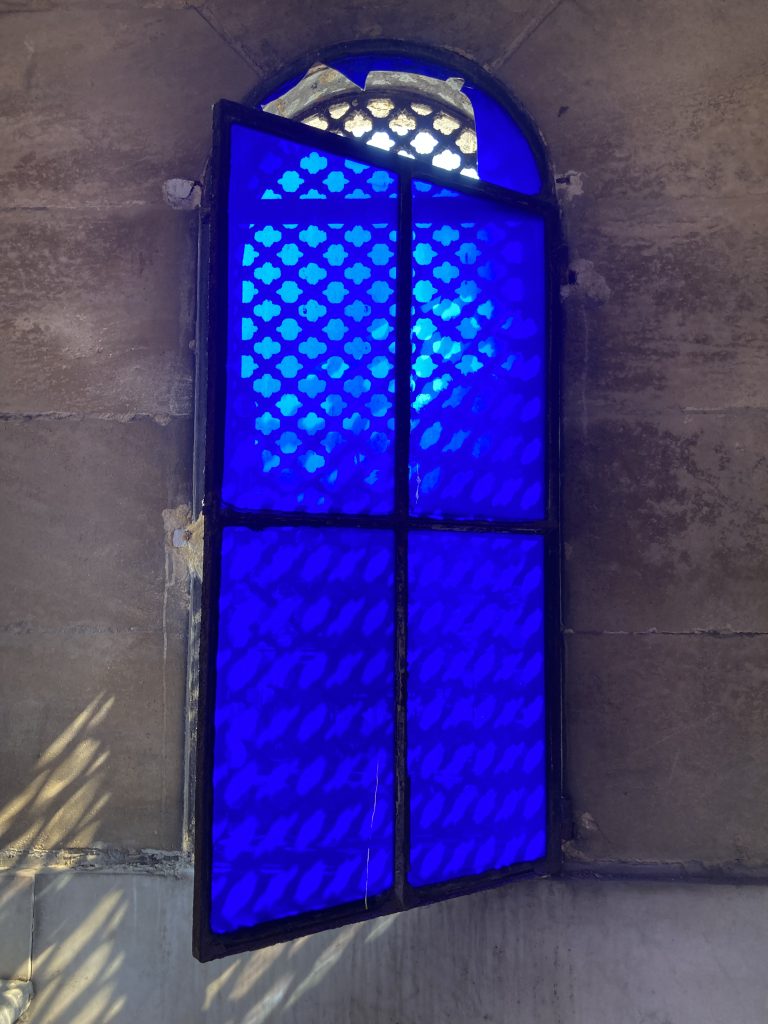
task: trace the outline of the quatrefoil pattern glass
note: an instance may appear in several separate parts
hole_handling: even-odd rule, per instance
[[[230,192],[229,297],[223,501],[237,508],[381,513],[393,510],[395,304],[397,186],[391,172],[235,126],[232,139],[232,182]]]

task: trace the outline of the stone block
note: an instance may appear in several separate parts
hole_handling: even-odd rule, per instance
[[[28,1017],[30,1024],[60,1024],[62,1004],[77,1024],[127,1024],[138,1020],[214,1024],[384,1024],[439,1021],[443,1024],[509,1024],[510,1020],[536,1024],[634,1024],[670,1022],[677,1024],[764,1024],[768,894],[765,888],[711,887],[665,884],[532,881],[358,925],[354,925],[206,965],[194,963],[189,951],[191,883],[163,877],[78,875],[41,879],[36,927],[35,996]]]
[[[6,731],[0,777],[0,843],[6,862],[35,865],[37,856],[50,849],[98,849],[109,845],[126,848],[179,849],[181,838],[184,732],[184,688],[185,646],[183,637],[164,633],[159,619],[154,629],[38,631],[31,635],[0,635],[0,656],[4,668],[0,680],[0,704],[14,709],[13,727]]]
[[[120,206],[106,209],[0,212],[0,275],[6,284],[0,299],[0,412],[5,413],[70,413],[160,416],[191,415],[192,395],[194,318],[197,248],[195,222],[171,210]]]
[[[573,859],[609,863],[618,871],[623,863],[666,863],[698,870],[742,872],[746,869],[768,869],[768,823],[759,808],[768,784],[768,750],[764,741],[768,724],[768,638],[651,635],[571,636],[567,638],[566,712],[567,734],[567,786],[573,799],[577,833],[567,852]]]
[[[31,967],[32,937],[34,890],[34,876],[30,873],[1,872],[0,877],[0,982],[8,982],[14,980],[24,982],[29,980]]]
[[[92,7],[91,0],[0,0],[0,13],[9,14],[15,13],[46,12],[58,10],[66,11]],[[190,0],[102,0],[101,6],[116,9],[160,9],[164,8],[173,9],[182,9],[192,6]]]
[[[325,6],[319,18],[313,0],[287,0],[281,5],[279,18],[264,4],[245,5],[234,0],[204,0],[202,7],[206,18],[256,66],[269,76],[278,76],[283,69],[287,70],[303,55],[350,40],[371,40],[373,49],[377,38],[398,39],[413,43],[451,48],[482,63],[497,56],[546,11],[546,0],[491,0],[484,4],[481,17],[474,8],[457,0],[436,4],[415,5],[407,0],[391,0],[383,5],[372,1],[331,3]]]
[[[4,14],[3,31],[6,56],[0,76],[6,144],[0,150],[0,183],[4,207],[101,206],[127,205],[139,202],[161,206],[163,181],[172,177],[201,178],[211,146],[211,105],[221,98],[240,99],[252,86],[253,73],[243,59],[228,46],[194,9],[143,9],[139,6],[79,5],[75,8]]]
[[[746,199],[701,200],[585,200],[567,206],[567,233],[575,281],[563,288],[566,323],[563,376],[565,416],[579,424],[587,413],[586,404],[625,413],[765,408],[768,388],[768,339],[764,312],[768,302],[768,286],[765,273],[765,237],[768,230],[768,203],[758,204]]]
[[[616,3],[612,0],[564,1],[512,54],[498,73],[531,112],[549,145],[554,166],[560,175],[570,170],[583,174],[583,193],[595,198],[620,197],[759,195],[763,192],[768,150],[763,113],[768,102],[768,84],[764,71],[764,56],[768,46],[768,23],[761,0],[734,0],[726,9],[708,1],[697,8],[658,0],[642,4]]]
[[[169,571],[169,555],[162,511],[189,500],[191,442],[189,421],[175,419],[165,426],[146,418],[132,421],[27,418],[0,423],[1,447],[0,477],[4,482],[4,498],[0,515],[0,559],[4,568],[4,583],[0,596],[0,624],[19,633],[38,630],[50,633],[81,627],[108,633],[133,630],[160,630]]]
[[[564,462],[565,566],[565,625],[577,631],[710,631],[764,632],[768,614],[768,527],[764,512],[768,481],[764,447],[768,429],[768,412],[747,410],[736,413],[682,413],[650,418],[593,414],[582,425],[566,424]]]

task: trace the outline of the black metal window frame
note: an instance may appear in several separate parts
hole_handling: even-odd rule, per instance
[[[540,196],[531,196],[433,167],[429,162],[391,155],[368,145],[229,101],[221,101],[214,107],[212,160],[201,217],[201,268],[199,288],[204,304],[205,365],[198,377],[198,418],[206,389],[205,424],[198,419],[198,433],[205,432],[205,460],[202,505],[205,527],[200,637],[195,804],[193,953],[201,962],[260,948],[301,936],[496,887],[516,878],[556,874],[560,865],[562,779],[560,579],[561,549],[559,518],[559,308],[557,292],[562,267],[563,251],[558,208],[548,173]],[[257,528],[287,526],[380,529],[393,534],[395,555],[395,635],[394,668],[395,775],[394,886],[386,894],[222,934],[211,931],[213,715],[215,702],[218,614],[222,534],[230,526]],[[250,127],[392,172],[398,181],[395,395],[395,510],[385,515],[237,510],[223,505],[221,498],[223,466],[228,260],[228,212],[231,126]],[[406,733],[407,710],[408,534],[414,530],[541,535],[545,546],[545,655],[547,848],[543,859],[423,887],[413,887],[408,883],[409,815]],[[544,224],[547,364],[546,431],[547,498],[545,519],[531,521],[435,518],[410,515],[408,493],[410,406],[412,271],[412,180],[432,181],[449,189],[541,217]],[[544,159],[538,144],[533,148],[541,165]]]

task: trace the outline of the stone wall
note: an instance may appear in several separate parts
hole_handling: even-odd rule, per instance
[[[0,0],[3,57],[0,69],[0,432],[1,696],[5,725],[0,773],[0,978],[28,978],[33,921],[31,1022],[312,1022],[548,1024],[766,1022],[766,888],[768,880],[768,707],[767,462],[768,8],[759,0],[487,0],[479,4],[265,0]],[[544,133],[558,181],[572,268],[563,292],[564,459],[567,781],[576,819],[563,880],[516,886],[203,967],[191,959],[189,862],[185,822],[187,569],[174,537],[190,511],[195,337],[196,213],[170,209],[162,192],[167,178],[201,178],[210,145],[210,107],[219,98],[239,99],[311,50],[346,40],[379,36],[450,48],[484,65],[520,100]]]

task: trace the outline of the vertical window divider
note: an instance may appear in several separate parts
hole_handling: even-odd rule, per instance
[[[395,899],[400,908],[406,905],[409,835],[409,804],[407,762],[407,668],[408,536],[410,405],[412,269],[412,183],[410,175],[399,174],[396,301],[395,386],[395,710],[395,778],[394,881]]]

